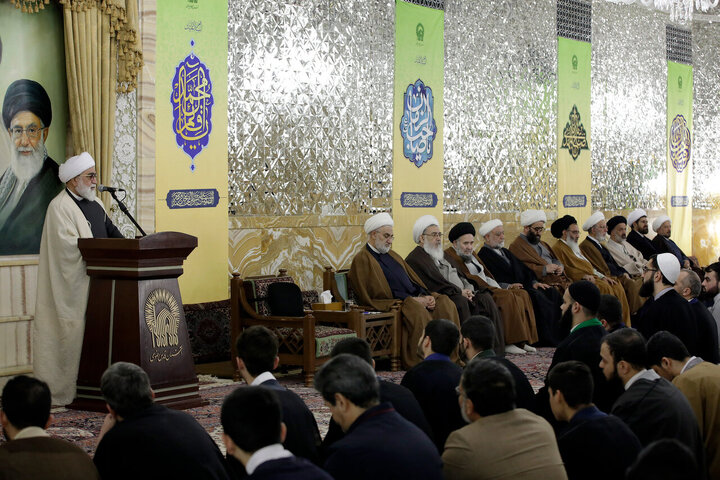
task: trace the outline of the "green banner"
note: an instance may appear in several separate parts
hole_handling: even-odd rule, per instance
[[[591,43],[558,37],[558,107],[557,140],[558,162],[558,216],[569,214],[575,217],[581,224],[591,213],[591,161],[590,114],[591,92],[590,74],[591,66]]]
[[[420,215],[433,214],[442,224],[443,174],[443,99],[444,77],[444,11],[421,6],[398,0],[396,6],[393,137],[393,216],[395,224],[396,238],[393,248],[404,257],[413,248],[412,227]]]
[[[691,161],[693,124],[692,115],[693,89],[693,67],[689,65],[668,61],[667,76],[667,210],[672,222],[672,236],[674,240],[683,251],[688,252],[692,251],[692,165]]]

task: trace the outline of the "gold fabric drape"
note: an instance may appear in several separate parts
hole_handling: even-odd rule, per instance
[[[116,99],[116,92],[130,92],[136,88],[137,76],[142,66],[142,56],[138,40],[138,0],[58,0],[63,7],[63,14],[69,114],[74,155],[87,150],[95,159],[100,183],[109,184],[112,171]],[[12,0],[14,4],[24,12],[33,13],[43,8],[50,0]]]

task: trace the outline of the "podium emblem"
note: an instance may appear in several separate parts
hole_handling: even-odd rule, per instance
[[[179,305],[172,293],[165,289],[156,289],[149,294],[145,303],[145,319],[152,341],[153,352],[149,361],[168,361],[182,352],[182,345],[179,345],[178,330],[180,322],[180,310]]]

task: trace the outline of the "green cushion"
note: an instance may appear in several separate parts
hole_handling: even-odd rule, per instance
[[[318,325],[315,328],[316,354],[316,358],[329,356],[335,345],[342,340],[348,338],[352,338],[357,336],[356,332],[350,329]],[[287,336],[297,337],[293,343],[302,343],[303,328],[294,328],[284,327],[277,330],[277,334],[284,339]],[[283,342],[281,340],[281,348]]]

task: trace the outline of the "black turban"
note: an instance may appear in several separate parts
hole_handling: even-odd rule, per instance
[[[585,280],[581,280],[573,283],[568,287],[569,293],[573,300],[594,313],[596,313],[599,307],[601,299],[601,294],[597,286],[591,282]]]
[[[474,238],[476,231],[472,224],[468,222],[462,222],[455,225],[450,231],[448,237],[449,242],[453,242],[460,237],[466,234],[472,234]]]
[[[575,218],[569,215],[565,215],[552,223],[551,228],[551,234],[556,238],[562,238],[562,232],[568,228],[573,224],[578,224]]]
[[[627,219],[623,216],[618,215],[613,217],[609,220],[608,219],[607,226],[608,232],[612,232],[612,231],[617,225],[622,223],[627,224]]]
[[[43,127],[49,127],[52,119],[51,103],[47,93],[43,87],[38,83],[32,80],[25,79],[21,79],[13,82],[7,89],[2,108],[2,118],[6,129],[10,129],[10,123],[17,113],[24,111],[29,111],[36,115],[43,123]]]

